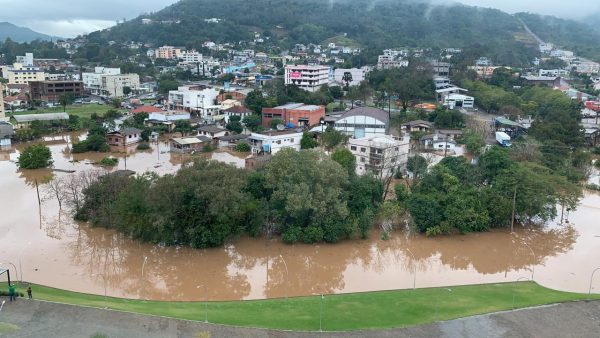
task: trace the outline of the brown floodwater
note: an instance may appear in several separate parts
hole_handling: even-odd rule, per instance
[[[57,201],[46,195],[45,181],[70,174],[48,170],[19,171],[14,163],[22,146],[0,151],[0,260],[1,266],[10,267],[12,278],[75,291],[122,297],[161,300],[235,300],[408,288],[516,281],[522,277],[531,278],[545,286],[565,291],[588,292],[591,271],[600,264],[600,196],[590,193],[586,195],[578,209],[568,214],[568,224],[552,223],[543,228],[519,229],[512,235],[506,230],[496,230],[485,233],[446,236],[431,238],[401,230],[394,231],[390,240],[383,241],[375,229],[368,240],[348,240],[338,244],[304,245],[286,245],[275,239],[241,237],[233,240],[223,247],[205,250],[144,244],[127,238],[113,231],[76,223],[65,209],[60,213]],[[175,172],[188,156],[168,153],[168,143],[160,142],[147,151],[136,151],[135,146],[127,149],[127,168],[137,172],[154,171],[162,174]],[[71,139],[78,136],[63,135],[44,140],[52,150],[56,168],[81,171],[97,168],[93,163],[107,154],[70,154]],[[214,153],[210,158],[243,166],[244,154]],[[117,169],[125,169],[125,151],[114,148],[111,155],[120,158]],[[40,218],[35,185],[37,179],[43,199]],[[600,291],[600,277],[594,283],[594,292]]]

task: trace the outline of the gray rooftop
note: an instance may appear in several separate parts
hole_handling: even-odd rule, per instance
[[[249,136],[250,135],[238,134],[234,134],[236,135],[231,135],[219,137],[217,138],[221,141],[231,141],[247,139]]]
[[[18,123],[23,123],[35,121],[42,121],[65,120],[69,120],[69,114],[62,112],[64,113],[51,113],[33,114],[15,115],[13,116]]]
[[[224,131],[226,131],[226,129],[219,127],[215,125],[203,125],[205,126],[201,126],[197,129],[200,131],[212,133],[216,133]]]
[[[0,121],[0,139],[7,138],[13,135],[14,135],[14,131],[13,126],[9,123]]]
[[[272,109],[295,109],[300,107],[304,105],[303,103],[287,103],[287,104],[275,107]]]
[[[389,116],[388,112],[378,108],[368,107],[357,107],[346,112],[339,118],[341,119],[353,116],[366,116],[374,118],[379,120],[387,124],[389,123]]]

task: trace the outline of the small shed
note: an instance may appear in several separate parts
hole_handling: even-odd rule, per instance
[[[190,137],[170,138],[170,151],[178,153],[188,153],[202,150],[204,146],[211,143],[213,139],[203,136],[188,136]]]
[[[0,121],[0,146],[10,146],[11,144],[11,139],[14,134],[14,130],[12,124],[11,124],[7,122]]]

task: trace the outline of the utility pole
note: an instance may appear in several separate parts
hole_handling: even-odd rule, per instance
[[[513,233],[514,226],[515,212],[516,202],[517,186],[517,182],[515,182],[514,192],[513,197],[512,216],[511,221],[511,227],[510,232]]]

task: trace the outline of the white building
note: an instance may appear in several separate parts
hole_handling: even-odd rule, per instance
[[[180,58],[183,63],[193,64],[202,62],[203,58],[202,54],[194,50],[190,50],[192,51],[188,51],[182,52]]]
[[[84,84],[84,89],[94,94],[98,94],[101,90],[102,82],[102,77],[106,75],[118,75],[121,73],[120,68],[95,67],[94,72],[92,73],[82,73],[82,80]]]
[[[470,96],[455,93],[451,93],[444,97],[443,105],[450,109],[461,108],[459,107],[470,109],[474,108],[474,98]]]
[[[315,92],[319,90],[322,85],[329,84],[330,67],[317,65],[313,66],[301,65],[289,65],[285,67],[285,84],[289,85],[293,84],[306,91]]]
[[[408,67],[409,63],[409,61],[401,58],[400,56],[386,55],[379,55],[378,58],[377,69],[382,70],[387,70],[391,69],[404,67]]]
[[[219,90],[212,87],[198,86],[180,86],[178,90],[170,91],[169,90],[168,103],[169,108],[173,110],[181,110],[196,114],[203,118],[210,120],[212,116],[219,115],[219,110],[220,106],[216,104],[219,93]]]
[[[552,69],[548,70],[544,69],[540,69],[539,72],[539,76],[555,77],[562,76],[568,76],[570,72],[568,71],[570,70],[562,69]]]
[[[356,158],[356,173],[359,175],[370,173],[379,178],[389,177],[389,175],[393,175],[396,171],[405,169],[408,160],[410,137],[406,136],[398,139],[388,135],[380,135],[382,136],[368,137],[349,140],[347,147]]]
[[[327,119],[333,119],[333,128],[353,138],[359,139],[358,138],[382,136],[388,134],[389,116],[388,112],[377,108],[367,107],[358,107],[337,115],[330,115],[325,118]],[[314,131],[320,131],[321,127],[314,127]]]
[[[366,66],[361,68],[344,69],[340,68],[334,70],[334,78],[335,82],[340,84],[344,86],[346,85],[346,81],[344,79],[345,74],[349,73],[351,77],[351,81],[349,82],[349,86],[358,86],[366,78],[367,74],[371,71],[371,67]]]
[[[550,56],[552,57],[559,58],[565,61],[568,61],[573,59],[574,57],[574,52],[570,51],[557,49],[558,50],[553,50],[550,52]]]
[[[284,148],[291,148],[297,151],[301,150],[301,141],[303,134],[302,132],[297,132],[294,130],[285,130],[281,131],[271,131],[263,133],[252,133],[248,139],[253,154],[275,154]]]
[[[149,121],[166,122],[170,122],[182,120],[188,120],[192,119],[190,113],[184,112],[168,112],[164,111],[166,112],[154,112],[149,114],[148,119]]]
[[[541,53],[548,54],[554,49],[554,45],[550,43],[541,43],[543,44],[539,44],[539,49]]]
[[[23,56],[17,56],[16,59],[16,63],[19,63],[25,66],[34,66],[34,60],[33,53],[27,53]]]

